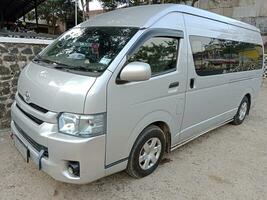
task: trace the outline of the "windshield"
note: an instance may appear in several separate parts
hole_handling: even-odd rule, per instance
[[[38,55],[33,61],[42,61],[46,63],[52,63],[55,68],[81,72],[100,73],[104,71],[109,65],[116,56],[122,49],[137,31],[137,28],[117,27],[90,27],[86,28],[75,28],[69,31],[63,35]]]

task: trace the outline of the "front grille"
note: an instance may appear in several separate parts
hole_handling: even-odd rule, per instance
[[[37,118],[26,112],[17,104],[16,103],[17,108],[30,119],[36,123],[36,124],[40,125],[44,122],[43,121]]]
[[[29,136],[14,122],[14,124],[16,128],[23,137],[23,138],[27,140],[36,151],[41,152],[39,151],[44,150],[44,155],[45,157],[49,157],[48,150],[48,148],[40,144],[39,144],[36,142]]]
[[[24,99],[23,97],[19,92],[18,95],[22,101],[30,106],[35,109],[43,113],[47,113],[48,111],[48,110],[37,105],[33,103],[27,103]]]

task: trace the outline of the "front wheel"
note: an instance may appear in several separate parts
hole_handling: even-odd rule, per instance
[[[157,168],[162,157],[164,152],[165,148],[166,141],[164,133],[160,128],[154,125],[150,125],[142,131],[141,135],[139,136],[132,149],[129,159],[126,172],[131,176],[135,178],[140,178],[146,176],[150,174]]]
[[[246,117],[249,111],[249,101],[247,97],[245,96],[242,100],[239,107],[237,112],[232,123],[232,124],[237,125],[238,125],[242,124]]]

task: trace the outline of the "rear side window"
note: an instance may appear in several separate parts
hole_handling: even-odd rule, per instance
[[[261,69],[262,67],[262,61],[263,57],[262,46],[256,44],[224,40],[213,38],[204,37],[196,36],[190,36],[190,40],[192,51],[196,72],[200,76],[204,76],[220,74],[236,72],[252,70]]]
[[[152,75],[156,75],[176,70],[177,57],[178,51],[178,39],[174,38],[162,37],[155,37],[148,40],[138,49],[129,57],[128,62],[132,62],[137,61],[144,62],[150,64],[151,67]]]
[[[257,45],[249,43],[237,42],[233,41],[232,43],[231,54],[231,58],[234,61],[231,67],[234,72],[237,71],[244,71],[260,69],[262,68],[262,64],[263,54],[262,47],[259,45]]]

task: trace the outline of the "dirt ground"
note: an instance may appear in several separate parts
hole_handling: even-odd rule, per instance
[[[57,182],[43,172],[39,171],[33,163],[26,164],[13,145],[12,141],[10,140],[8,130],[0,131],[0,200],[19,199],[19,200],[28,199],[26,200],[37,199],[41,200],[50,199],[69,199],[73,200],[84,199],[150,199],[203,200],[263,200],[267,199],[267,81],[263,86],[255,108],[252,109],[250,114],[243,124],[239,126],[226,125],[211,132],[182,147],[167,155],[155,173],[142,179],[133,179],[123,172],[104,178],[90,184],[84,185],[74,185]]]

